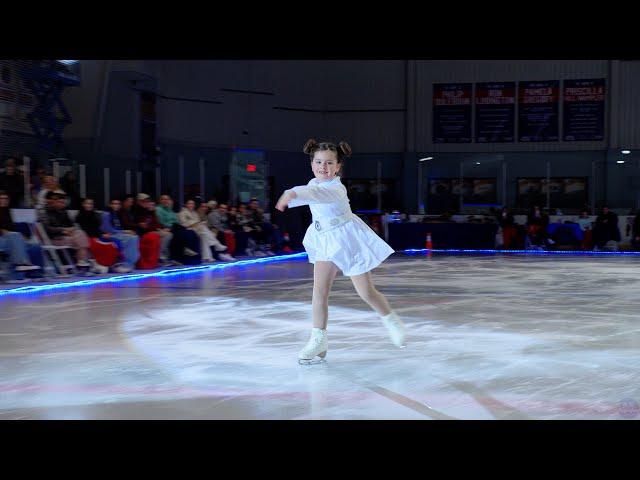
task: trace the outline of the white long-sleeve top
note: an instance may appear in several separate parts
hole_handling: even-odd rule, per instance
[[[352,214],[346,189],[338,176],[329,181],[320,181],[314,178],[305,186],[298,186],[291,189],[296,193],[297,197],[288,203],[289,208],[308,204],[312,212],[314,222],[308,227],[302,242],[308,255],[309,262],[324,261],[332,261],[347,276],[359,275],[374,269],[395,251],[357,216]]]
[[[306,186],[297,186],[290,189],[296,193],[297,197],[288,203],[289,208],[305,205],[309,205],[314,220],[318,220],[326,218],[331,218],[343,215],[351,212],[349,201],[346,188],[341,182],[340,177],[336,176],[333,180],[327,181],[321,181],[315,178],[311,179]]]
[[[186,208],[182,208],[180,212],[177,215],[181,225],[184,227],[188,227],[192,225],[197,222],[201,221],[200,217],[197,211],[190,211]]]

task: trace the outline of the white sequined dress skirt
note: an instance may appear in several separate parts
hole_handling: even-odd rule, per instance
[[[349,214],[337,219],[315,221],[309,226],[303,240],[303,245],[308,255],[309,262],[314,263],[318,261],[331,261],[347,276],[359,275],[370,271],[377,267],[395,251],[371,229],[364,221],[354,214]]]

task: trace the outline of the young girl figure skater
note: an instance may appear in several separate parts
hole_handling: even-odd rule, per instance
[[[380,316],[390,335],[392,342],[399,347],[404,347],[405,330],[403,323],[390,306],[387,300],[374,286],[371,271],[382,263],[394,250],[359,218],[351,212],[347,191],[339,176],[345,158],[351,154],[351,147],[345,142],[338,143],[320,142],[310,138],[302,150],[311,157],[311,169],[315,177],[305,186],[297,186],[285,191],[275,205],[279,211],[308,204],[314,219],[306,232],[303,242],[310,263],[314,263],[314,281],[312,301],[313,326],[309,341],[299,353],[299,363],[308,364],[323,360],[328,350],[327,327],[329,294],[338,270],[350,277],[358,294]]]

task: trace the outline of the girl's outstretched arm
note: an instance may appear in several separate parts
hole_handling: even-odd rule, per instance
[[[332,203],[342,201],[347,198],[346,188],[342,184],[338,183],[327,187],[313,185],[297,186],[284,192],[289,194],[288,208],[293,208],[299,206],[317,203]]]
[[[295,199],[297,195],[296,195],[295,191],[291,190],[286,190],[281,196],[276,204],[275,208],[282,212],[289,206],[289,202]]]

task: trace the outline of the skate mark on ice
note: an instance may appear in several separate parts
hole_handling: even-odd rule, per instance
[[[355,384],[368,389],[375,393],[403,406],[428,417],[438,420],[457,420],[458,418],[449,416],[424,404],[399,393],[390,390],[375,384],[367,380],[357,376],[338,367],[333,366],[332,369],[338,372],[339,375]]]
[[[447,382],[451,386],[472,396],[478,403],[484,407],[498,420],[530,420],[531,418],[520,410],[507,404],[506,404],[491,396],[473,384],[468,382],[460,381],[455,382]]]

